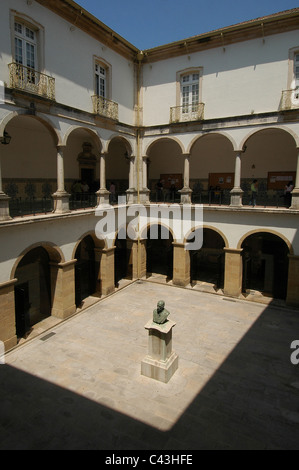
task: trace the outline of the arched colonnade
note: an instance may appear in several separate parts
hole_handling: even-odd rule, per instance
[[[193,251],[186,250],[186,245],[197,229],[193,229],[183,243],[177,240],[170,227],[159,227],[157,239],[151,240],[150,235],[151,224],[143,228],[142,232],[146,237],[139,239],[124,239],[116,232],[112,247],[104,239],[99,239],[94,232],[84,233],[73,245],[71,259],[66,259],[62,249],[50,242],[35,243],[19,254],[11,270],[10,280],[2,285],[2,289],[6,290],[6,339],[8,343],[14,338],[23,336],[36,323],[51,315],[63,319],[73,315],[89,296],[102,297],[115,291],[124,278],[128,281],[147,278],[162,279],[175,285],[189,288],[207,285],[215,292],[237,298],[245,298],[253,291],[258,291],[271,298],[278,298],[290,305],[299,306],[298,290],[294,281],[298,275],[298,256],[294,255],[292,244],[287,238],[276,232],[268,229],[251,230],[243,234],[235,248],[229,247],[228,237],[216,227],[209,225],[203,225],[203,243],[200,249]]]

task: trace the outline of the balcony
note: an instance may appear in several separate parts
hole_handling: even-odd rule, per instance
[[[288,110],[297,109],[299,108],[299,88],[297,87],[296,89],[284,90],[282,91],[282,95],[280,105],[280,111],[284,111]]]
[[[10,84],[10,88],[25,91],[36,95],[41,96],[50,100],[55,100],[55,79],[51,77],[37,71],[31,68],[16,63],[12,63],[7,66],[9,66]]]
[[[112,101],[102,97],[98,95],[94,95],[93,97],[92,95],[93,108],[93,112],[98,115],[112,119],[118,121],[118,103],[116,103]]]
[[[204,103],[197,103],[199,104],[194,104],[172,107],[170,109],[170,123],[184,122],[193,121],[203,120],[204,118]]]

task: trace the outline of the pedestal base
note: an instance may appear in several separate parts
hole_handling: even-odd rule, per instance
[[[151,321],[144,327],[149,331],[148,342],[148,354],[141,363],[141,374],[147,377],[166,383],[168,382],[178,368],[178,356],[172,350],[172,329],[175,325],[175,322],[169,320],[162,324],[158,324]]]
[[[145,376],[156,380],[162,382],[167,383],[171,378],[175,372],[178,368],[178,358],[177,354],[173,352],[166,362],[154,360],[152,357],[148,356],[147,355],[141,363],[141,374]]]
[[[185,187],[178,191],[179,195],[180,193],[180,198],[181,204],[191,204],[192,202],[192,190],[189,188],[185,188]]]
[[[64,191],[58,191],[52,195],[54,202],[54,212],[58,214],[70,213],[69,202],[70,194]]]
[[[1,192],[0,193],[0,221],[10,220],[11,218],[9,212],[9,203],[10,197],[8,197],[5,193]]]
[[[110,204],[110,193],[108,190],[104,189],[101,189],[96,192],[97,200],[97,205],[106,205],[106,206]]]
[[[230,206],[237,207],[241,207],[242,205],[243,190],[240,188],[233,188],[230,193],[230,197],[231,201],[230,202]]]

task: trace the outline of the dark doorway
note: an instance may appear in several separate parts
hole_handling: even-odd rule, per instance
[[[33,325],[51,315],[51,284],[49,258],[47,251],[41,247],[37,247],[25,255],[17,267],[15,275],[18,281],[15,287],[15,304],[16,324],[17,336],[22,337],[28,332]]]
[[[266,295],[279,299],[285,300],[287,293],[288,271],[288,258],[289,250],[285,242],[277,236],[269,233],[258,233],[248,237],[242,244],[243,252],[243,292],[254,290],[261,292]]]
[[[164,226],[158,225],[154,227],[155,232],[153,238],[153,233],[150,228],[147,233],[147,271],[148,275],[159,275],[166,276],[167,281],[173,279],[173,238],[170,232]]]
[[[77,262],[75,266],[75,303],[78,308],[82,303],[82,301],[94,293],[96,289],[96,280],[95,257],[95,246],[93,240],[91,236],[86,236],[79,245],[76,251],[75,258]]]
[[[132,265],[131,260],[132,250],[128,248],[128,240],[122,239],[117,236],[115,244],[116,249],[115,250],[115,286],[118,287],[119,283],[122,279],[132,279]]]
[[[16,334],[18,338],[25,336],[30,329],[30,315],[29,311],[30,307],[29,296],[29,283],[27,282],[15,287],[15,304],[16,326]]]
[[[206,282],[214,285],[218,289],[223,288],[224,282],[224,250],[225,244],[223,238],[215,230],[203,228],[203,244],[201,250],[190,251],[190,266],[191,282],[195,283],[198,282]]]
[[[82,182],[86,182],[88,184],[89,188],[93,188],[94,184],[94,169],[82,168],[81,169],[81,180]]]

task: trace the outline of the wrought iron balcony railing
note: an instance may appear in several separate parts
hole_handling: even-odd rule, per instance
[[[118,120],[118,103],[116,103],[112,101],[102,97],[98,95],[94,95],[93,97],[92,95],[93,108],[94,114],[95,114],[116,120]]]
[[[199,103],[197,104],[185,105],[181,106],[171,107],[170,110],[170,123],[181,122],[192,121],[203,120],[204,118],[204,103]]]
[[[15,63],[9,64],[10,82],[10,88],[21,90],[41,96],[42,96],[51,100],[55,100],[55,79],[31,68]]]
[[[298,109],[299,107],[299,88],[297,87],[296,89],[284,90],[282,91],[282,95],[280,105],[280,109],[281,111],[294,109]]]

